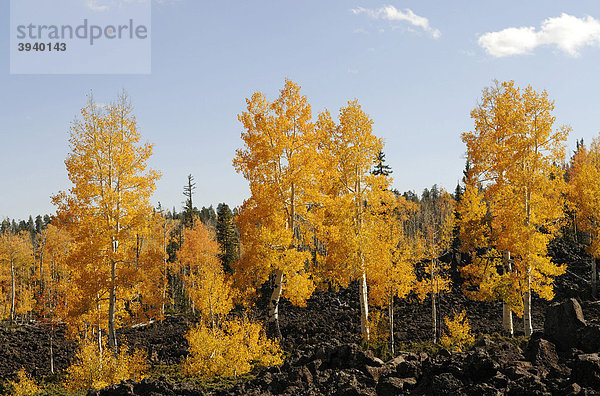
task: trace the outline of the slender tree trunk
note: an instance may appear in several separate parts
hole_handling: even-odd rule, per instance
[[[47,228],[44,233],[40,250],[40,259],[39,263],[40,275],[40,281],[39,290],[40,298],[43,294],[44,290],[44,284],[43,267],[44,253],[44,249],[46,241],[47,233]]]
[[[592,297],[595,301],[597,298],[597,262],[595,257],[592,258],[591,267],[591,281],[592,293]]]
[[[166,295],[168,283],[168,270],[167,259],[166,236],[166,218],[165,220],[163,230],[163,255],[164,273],[163,286],[162,299],[161,314],[164,319],[165,309]]]
[[[437,322],[436,297],[436,293],[432,292],[432,310],[433,330],[433,342],[437,344]]]
[[[11,263],[11,302],[10,319],[10,323],[13,324],[14,322],[15,314],[16,292],[15,270],[14,267],[14,260],[11,256],[10,265]]]
[[[527,274],[527,287],[526,291],[523,296],[524,302],[524,306],[523,323],[525,336],[530,336],[532,333],[532,326],[531,303],[531,263],[528,263]],[[530,190],[526,186],[525,191],[525,197],[526,221],[525,225],[528,226],[530,225],[531,212],[531,204],[530,206],[531,199],[531,195]]]
[[[102,372],[102,365],[103,363],[102,358],[103,354],[102,339],[102,331],[100,327],[98,327],[98,341],[99,349],[100,365],[100,369]]]
[[[361,312],[361,330],[364,340],[368,342],[369,340],[369,336],[368,311],[368,291],[367,287],[366,274],[364,270],[364,258],[362,258],[363,264],[363,269],[361,278],[359,284],[359,292]]]
[[[525,336],[531,336],[532,332],[532,326],[531,303],[531,270],[529,267],[527,277],[527,290],[524,294],[523,298],[524,306],[524,313],[523,320],[524,330]]]
[[[431,290],[432,308],[432,312],[433,334],[433,342],[436,343],[437,341],[437,319],[436,298],[437,294],[434,287],[434,283],[435,271],[434,272],[435,264],[435,259],[432,259],[431,274],[430,273],[431,279]]]
[[[111,261],[111,283],[109,297],[109,315],[108,319],[109,335],[109,345],[112,350],[116,353],[117,342],[116,338],[115,323],[116,295],[116,263],[113,261]]]
[[[50,368],[51,374],[55,374],[54,367],[53,349],[53,345],[54,327],[52,322],[51,326],[50,337],[49,335],[50,341]]]
[[[279,324],[279,303],[282,292],[283,280],[283,271],[279,269],[275,271],[275,282],[273,291],[269,303],[268,322],[271,334],[278,338],[278,339],[282,339]]]
[[[503,328],[505,335],[513,337],[514,333],[513,325],[512,312],[508,306],[503,301],[502,305],[503,311]],[[507,252],[503,252],[503,266],[505,273],[510,273],[512,270],[512,266],[510,260],[510,252],[505,251]]]
[[[359,296],[361,311],[361,332],[364,341],[368,342],[370,337],[369,321],[368,294],[368,290],[366,276],[366,269],[363,244],[362,223],[363,225],[363,201],[361,185],[361,179],[358,170],[355,169],[356,176],[355,189],[358,198],[355,203],[356,207],[356,215],[357,233],[359,241],[359,254],[360,260],[361,278],[359,282]]]
[[[394,327],[394,308],[393,304],[394,300],[393,294],[392,293],[390,300],[388,309],[388,313],[390,332],[390,348],[391,356],[395,356]]]

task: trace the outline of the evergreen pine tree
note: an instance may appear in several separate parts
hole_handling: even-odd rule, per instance
[[[233,213],[227,204],[221,202],[217,207],[216,237],[220,247],[220,258],[225,272],[230,273],[232,272],[231,264],[237,260],[238,245],[238,241],[236,233],[235,226],[233,219]]]
[[[374,170],[373,169],[372,174],[377,176],[378,175],[389,176],[389,175],[394,172],[392,171],[390,166],[386,164],[385,163],[385,155],[381,149],[378,153],[375,161],[376,163]]]

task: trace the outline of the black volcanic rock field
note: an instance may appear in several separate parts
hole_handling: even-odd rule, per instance
[[[281,394],[296,395],[380,395],[412,394],[421,395],[587,395],[600,394],[600,302],[591,301],[589,287],[586,278],[589,267],[580,255],[555,244],[553,253],[557,261],[570,262],[569,271],[555,281],[556,297],[550,302],[535,298],[533,303],[534,333],[528,340],[523,335],[521,320],[515,317],[515,338],[501,337],[501,304],[468,300],[461,292],[459,275],[454,271],[455,285],[451,292],[441,296],[439,305],[441,317],[465,308],[476,340],[475,345],[464,352],[450,352],[432,344],[431,304],[427,298],[422,304],[414,295],[395,302],[395,330],[396,352],[392,357],[381,349],[368,350],[361,345],[358,297],[358,287],[354,285],[338,290],[317,290],[308,301],[306,307],[294,307],[285,298],[280,305],[281,332],[284,338],[282,345],[286,353],[284,365],[255,371],[249,376],[217,385],[183,378],[177,375],[177,366],[187,355],[188,344],[184,336],[192,323],[188,318],[169,316],[163,321],[121,329],[118,334],[121,342],[144,349],[153,368],[151,377],[137,383],[129,381],[90,393],[102,395],[194,395],[198,394],[241,395]],[[54,364],[59,376],[69,366],[77,346],[66,337],[64,328],[53,329],[41,323],[29,323],[14,327],[0,327],[0,377],[11,380],[22,366],[36,377],[48,376],[50,369],[49,341],[53,333]],[[265,319],[266,310],[260,300],[250,314],[257,319]]]

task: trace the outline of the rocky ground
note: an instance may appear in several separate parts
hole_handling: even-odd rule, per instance
[[[353,343],[345,343],[335,340],[304,345],[293,350],[282,366],[265,369],[254,379],[214,393],[221,395],[404,395],[597,395],[600,391],[600,325],[585,322],[580,304],[574,298],[549,306],[543,331],[537,331],[523,346],[513,340],[485,336],[480,338],[474,348],[465,352],[450,352],[443,350],[435,354],[401,352],[395,357],[385,362]],[[164,378],[145,380],[139,383],[127,382],[92,393],[98,395],[145,395],[149,394],[178,395],[210,394],[192,383],[174,383]],[[597,314],[598,304],[593,305]]]
[[[570,262],[569,272],[556,280],[556,298],[551,302],[534,300],[533,316],[535,333],[529,341],[519,338],[508,340],[493,334],[501,331],[501,304],[470,301],[463,296],[458,287],[440,298],[441,317],[465,308],[478,342],[474,348],[462,353],[438,352],[418,352],[413,344],[432,340],[432,326],[430,299],[421,304],[413,297],[395,303],[395,340],[400,349],[412,346],[413,352],[397,352],[395,356],[384,361],[360,348],[358,289],[354,286],[336,291],[317,291],[304,308],[296,307],[284,300],[281,306],[281,326],[287,358],[284,365],[256,373],[255,378],[228,388],[210,392],[196,382],[174,381],[164,377],[147,379],[139,383],[126,382],[94,393],[99,395],[290,394],[312,395],[329,394],[363,395],[424,394],[490,395],[569,394],[600,395],[600,303],[590,302],[589,285],[585,280],[587,267],[578,255],[562,250],[559,256],[566,262]],[[49,327],[38,324],[12,328],[0,327],[0,378],[11,378],[22,367],[37,376],[49,374]],[[119,333],[122,342],[147,350],[150,363],[156,366],[174,365],[187,355],[187,343],[184,336],[190,325],[186,318],[169,317],[164,321],[123,329]],[[63,329],[57,329],[53,338],[54,359],[56,371],[64,370],[74,356],[75,344],[66,338]],[[518,337],[522,325],[518,318],[514,323]],[[253,314],[259,318],[263,311],[258,307]]]

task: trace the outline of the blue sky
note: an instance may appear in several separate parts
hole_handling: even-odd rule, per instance
[[[387,159],[394,171],[394,185],[399,191],[422,189],[436,183],[452,191],[460,178],[465,159],[460,133],[473,128],[469,113],[476,105],[483,89],[495,80],[515,80],[519,86],[531,85],[537,90],[546,89],[556,104],[557,125],[568,124],[574,128],[568,143],[572,150],[578,137],[588,142],[600,132],[599,98],[600,86],[600,4],[596,1],[369,1],[341,0],[301,1],[233,1],[163,0],[152,4],[152,69],[150,75],[9,75],[9,0],[0,1],[0,168],[0,217],[18,218],[54,212],[49,196],[70,187],[63,162],[67,155],[69,126],[91,91],[98,102],[110,102],[125,88],[132,100],[143,139],[155,144],[151,165],[163,173],[152,202],[179,209],[183,200],[182,189],[189,172],[195,176],[197,184],[195,203],[199,206],[226,202],[235,207],[250,195],[244,178],[236,173],[231,164],[235,149],[241,147],[241,126],[236,117],[244,109],[245,99],[257,90],[274,99],[287,77],[300,84],[312,107],[314,115],[327,107],[333,114],[355,97],[374,121],[374,133],[384,139]],[[98,13],[122,0],[80,0]]]

